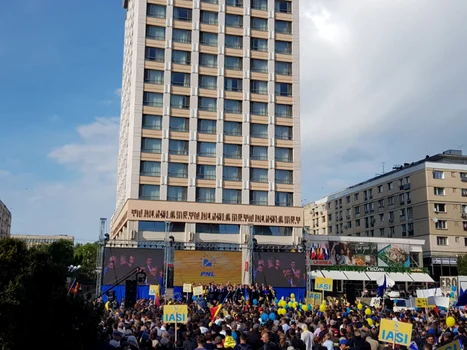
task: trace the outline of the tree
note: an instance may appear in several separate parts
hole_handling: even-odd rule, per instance
[[[30,349],[31,343],[31,333],[42,335],[50,334],[51,338],[48,348],[77,350],[92,349],[98,337],[98,325],[100,316],[90,304],[84,300],[80,295],[68,294],[66,283],[68,268],[74,260],[72,243],[65,241],[61,241],[47,245],[35,247],[28,249],[25,243],[19,240],[10,238],[0,240],[0,350]]]
[[[83,245],[81,244],[77,244],[74,249],[74,265],[81,265],[80,273],[86,278],[84,279],[95,281],[96,277],[96,271],[97,263],[96,265],[97,254],[99,247],[97,242],[93,243],[88,243]]]
[[[467,274],[467,255],[459,255],[457,258],[458,275],[461,275],[466,276]]]

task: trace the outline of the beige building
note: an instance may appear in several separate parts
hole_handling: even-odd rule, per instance
[[[2,238],[10,236],[11,226],[11,222],[12,218],[11,213],[4,203],[0,200],[0,238]]]
[[[328,196],[305,206],[304,215],[306,229],[310,234],[321,235],[329,234],[336,235],[368,237],[380,237],[413,238],[426,240],[423,252],[424,266],[429,268],[433,275],[457,275],[456,256],[467,253],[467,157],[460,151],[450,150],[438,155],[428,156],[423,160],[394,167],[394,170]]]
[[[301,239],[303,224],[300,191],[299,30],[299,14],[298,1],[280,0],[126,0],[123,5],[126,10],[120,141],[116,211],[111,221],[110,239],[131,241],[165,240],[165,222],[169,222],[168,230],[176,241],[185,243],[212,242],[243,244],[251,239],[251,232],[258,236],[258,243],[283,244],[297,243]]]
[[[50,244],[61,240],[65,240],[69,241],[74,242],[74,238],[73,236],[63,235],[18,235],[16,234],[11,236],[13,238],[22,240],[26,242],[28,246],[29,247],[37,245],[48,244]]]

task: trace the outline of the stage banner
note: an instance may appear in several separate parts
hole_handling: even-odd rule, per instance
[[[254,267],[253,276],[253,283],[268,285],[272,285],[274,287],[306,287],[306,273],[305,254],[297,252],[296,253],[286,252],[282,253],[268,252],[255,252],[253,258]]]
[[[407,268],[410,267],[410,249],[409,245],[399,244],[378,244],[378,251],[377,255],[378,259],[378,266],[383,267],[403,267]]]
[[[187,283],[193,284],[225,283],[229,282],[233,284],[241,284],[242,280],[242,257],[241,252],[215,251],[186,251],[176,250],[174,258],[174,286],[181,286]]]
[[[146,279],[138,285],[160,285],[163,279],[163,272],[164,250],[133,248],[113,248],[107,247],[104,252],[103,285],[110,285],[126,275],[137,267],[141,268],[146,274]],[[119,285],[124,285],[126,281],[122,281]]]
[[[355,266],[377,266],[377,262],[378,248],[377,244],[368,242],[352,242],[330,241],[328,242],[321,242],[312,244],[310,252],[310,264],[317,266],[334,266],[338,265]]]

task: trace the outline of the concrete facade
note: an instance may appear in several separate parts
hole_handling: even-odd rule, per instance
[[[5,204],[0,200],[0,238],[9,237],[11,233],[11,225],[12,217],[11,213]]]

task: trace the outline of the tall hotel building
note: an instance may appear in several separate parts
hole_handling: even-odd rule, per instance
[[[126,12],[117,198],[116,210],[111,222],[111,239],[137,241],[153,241],[164,240],[167,222],[175,241],[187,243],[210,242],[244,244],[255,234],[259,243],[282,244],[298,243],[302,236],[303,220],[300,189],[299,36],[299,0],[126,0],[123,4]]]

